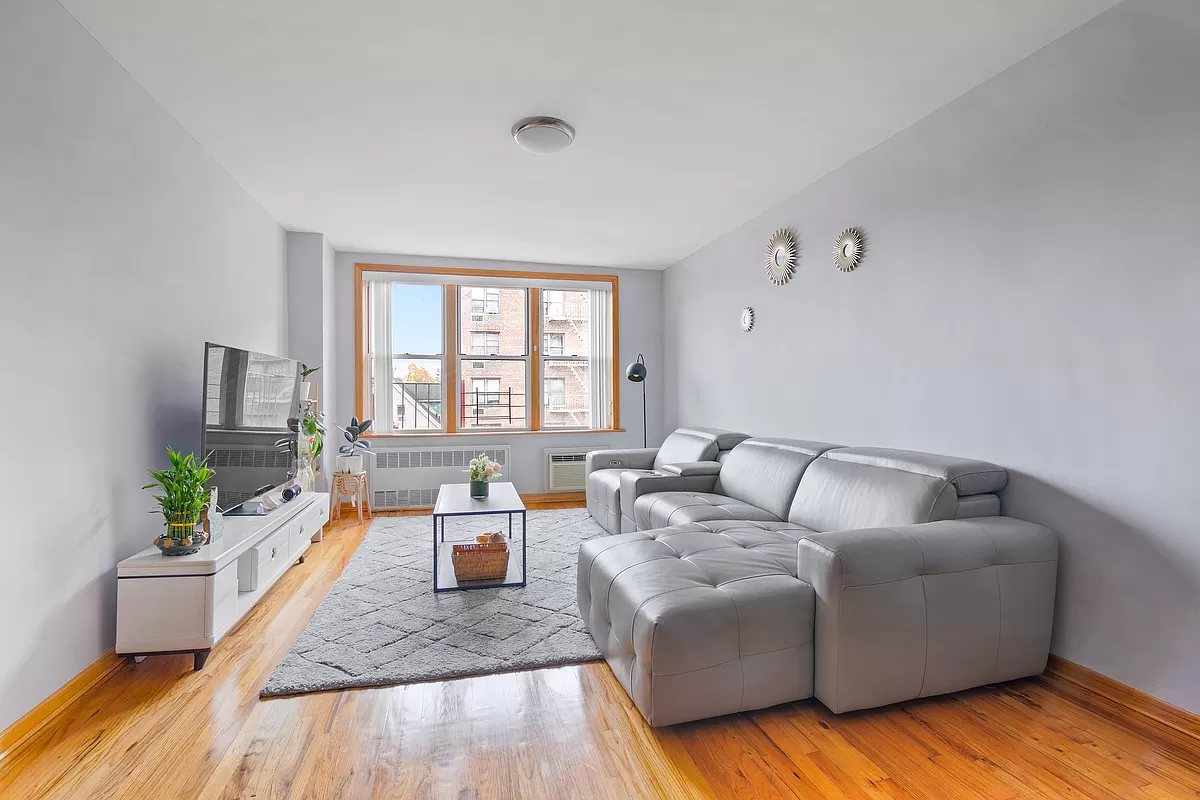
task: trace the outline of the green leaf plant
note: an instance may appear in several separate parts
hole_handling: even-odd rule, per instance
[[[373,420],[367,419],[360,422],[356,416],[352,416],[350,424],[344,428],[337,426],[342,431],[347,442],[339,448],[339,454],[350,455],[362,450],[370,451],[370,443],[360,438],[371,427]]]
[[[216,473],[207,466],[207,458],[198,462],[193,454],[185,455],[167,447],[171,468],[162,470],[147,469],[148,474],[155,480],[141,488],[158,490],[162,493],[154,496],[160,508],[149,513],[162,513],[167,523],[184,521],[194,523],[209,500],[209,492],[204,486]]]

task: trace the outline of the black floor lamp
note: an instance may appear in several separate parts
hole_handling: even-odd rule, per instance
[[[643,413],[643,448],[647,447],[646,404],[646,398],[644,382],[647,376],[647,371],[644,360],[643,355],[639,354],[635,362],[630,364],[627,368],[626,373],[628,380],[642,385]]]

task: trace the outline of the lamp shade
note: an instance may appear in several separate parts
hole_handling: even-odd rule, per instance
[[[633,382],[643,382],[647,376],[647,370],[644,361],[643,356],[639,354],[636,361],[627,366],[626,373],[627,379]]]

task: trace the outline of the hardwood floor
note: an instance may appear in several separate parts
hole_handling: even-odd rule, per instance
[[[203,672],[192,672],[190,656],[160,657],[123,665],[0,763],[0,797],[7,798],[731,798],[735,797],[874,798],[1200,798],[1200,751],[1149,720],[1107,718],[1105,700],[1063,680],[1046,677],[873,711],[835,716],[813,701],[659,730],[648,728],[603,663],[403,687],[344,691],[261,701],[256,693],[302,629],[368,528],[349,520],[337,524],[213,652]]]

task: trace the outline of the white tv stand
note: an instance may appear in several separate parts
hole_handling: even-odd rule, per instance
[[[321,540],[323,527],[329,517],[329,494],[308,492],[263,516],[225,517],[223,538],[202,547],[195,555],[167,557],[152,547],[118,563],[117,655],[139,657],[156,654],[193,653],[195,670],[202,668],[213,646],[248,612],[293,562],[302,561],[310,543]]]

